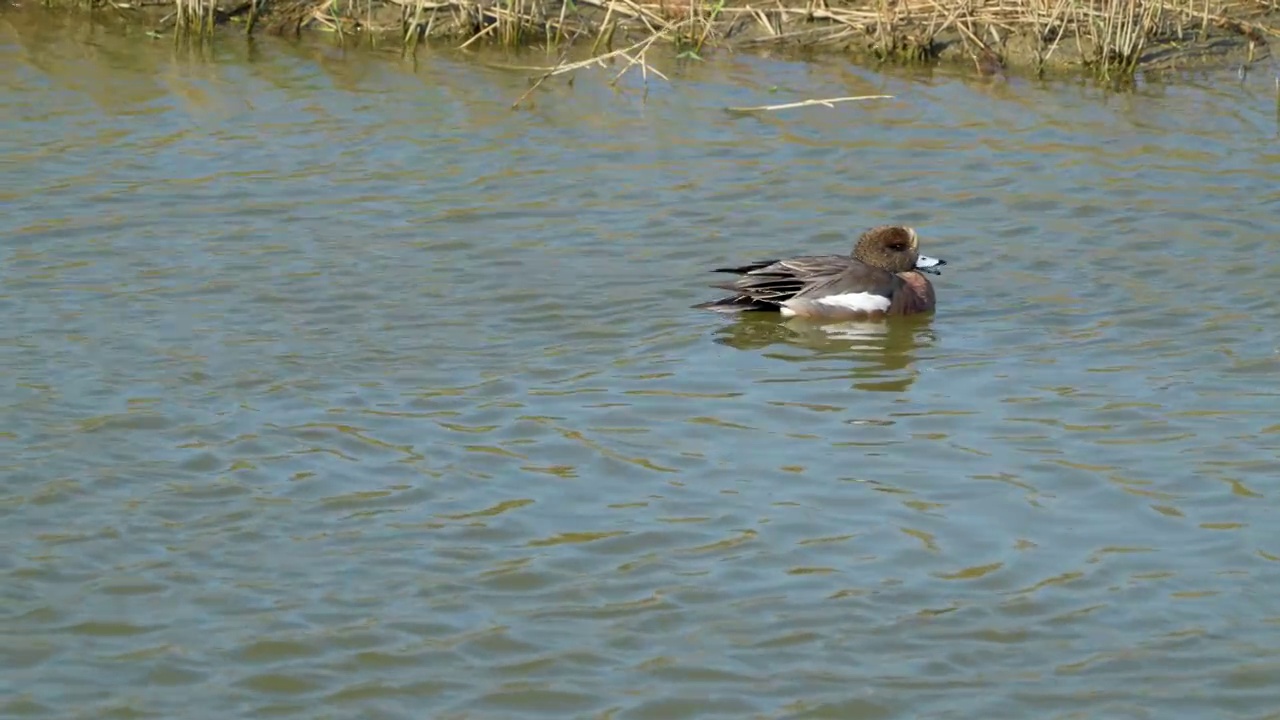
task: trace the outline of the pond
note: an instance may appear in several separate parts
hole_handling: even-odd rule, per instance
[[[225,40],[201,51],[28,11],[0,14],[0,126],[6,166],[0,191],[0,448],[0,714],[38,717],[835,718],[1262,717],[1280,707],[1280,409],[1280,157],[1273,78],[1223,70],[1148,81],[1120,94],[1088,83],[867,68],[844,61],[713,55],[705,62],[653,59],[670,81],[598,70],[546,82],[513,111],[532,74],[503,67],[546,59],[420,50],[416,63],[391,51],[342,51],[323,41]],[[875,325],[818,326],[700,312],[689,306],[717,296],[710,268],[785,254],[845,253],[863,228],[891,221],[916,227],[924,253],[946,259],[936,315]],[[723,108],[864,93],[894,98],[739,116]]]

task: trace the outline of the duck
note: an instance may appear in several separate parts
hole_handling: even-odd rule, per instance
[[[732,295],[692,306],[701,309],[728,314],[751,312],[776,313],[785,318],[809,318],[823,320],[867,320],[934,312],[937,298],[932,285],[925,274],[940,275],[946,260],[919,254],[919,239],[914,228],[901,225],[883,225],[870,228],[859,236],[850,255],[816,255],[755,261],[741,266],[717,268],[711,272],[737,274],[735,279],[713,284],[715,288],[732,291]]]

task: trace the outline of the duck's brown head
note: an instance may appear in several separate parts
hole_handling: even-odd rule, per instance
[[[855,245],[853,257],[865,264],[895,273],[907,272],[913,270],[940,275],[939,267],[946,264],[945,260],[919,255],[917,234],[913,228],[902,226],[891,226],[887,225],[872,228],[863,233]]]

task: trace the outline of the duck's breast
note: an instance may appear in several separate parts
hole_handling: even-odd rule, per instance
[[[894,306],[890,312],[894,314],[910,314],[934,310],[936,302],[935,292],[931,283],[922,273],[912,271],[897,274],[904,281],[904,285],[895,299]]]

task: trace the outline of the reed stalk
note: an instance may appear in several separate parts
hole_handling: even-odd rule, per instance
[[[817,106],[832,108],[838,103],[879,99],[894,99],[893,95],[870,95],[815,99],[772,105],[745,107],[732,107],[724,108],[729,112],[739,114],[747,114],[756,112],[771,111]]]

